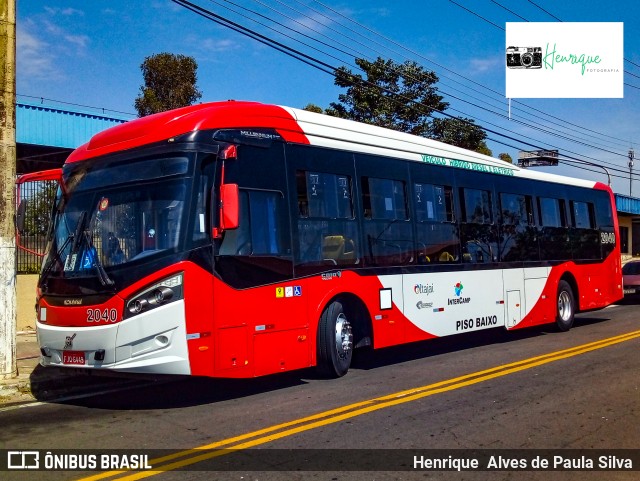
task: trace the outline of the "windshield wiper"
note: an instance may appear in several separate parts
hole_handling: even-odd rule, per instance
[[[72,248],[72,253],[76,253],[81,246],[83,240],[86,247],[86,254],[85,254],[96,269],[100,283],[104,286],[114,286],[114,281],[109,277],[100,260],[97,251],[93,245],[92,239],[88,234],[89,229],[85,228],[86,222],[87,212],[83,211],[82,216],[78,223],[74,237],[74,244]]]
[[[70,233],[62,245],[56,250],[54,255],[52,256],[44,267],[40,276],[42,285],[46,287],[46,281],[57,260],[63,265],[67,263],[62,261],[61,254],[70,242],[73,240],[73,246],[72,244],[71,254],[77,254],[80,239],[82,230],[86,221],[87,212],[82,210],[74,233]]]
[[[73,234],[70,234],[60,248],[55,251],[54,255],[50,257],[47,263],[43,268],[42,273],[40,277],[41,283],[46,291],[46,280],[57,260],[62,264],[62,260],[60,255],[64,250],[69,243],[73,238]]]
[[[41,277],[41,283],[44,284],[56,261],[66,266],[68,260],[75,258],[72,256],[77,256],[80,249],[84,245],[86,248],[86,255],[91,263],[96,269],[100,283],[104,286],[113,286],[114,282],[107,274],[96,250],[86,228],[87,218],[87,211],[82,211],[75,229],[74,233],[69,235],[62,245],[55,253],[43,270]],[[63,263],[61,258],[61,254],[70,242],[72,242],[71,250],[67,260]],[[75,265],[75,261],[71,261],[74,265],[68,270],[72,270]]]
[[[87,231],[88,230],[84,230],[82,236],[85,240],[85,244],[87,247],[87,256],[89,256],[89,259],[93,264],[96,269],[100,283],[104,286],[113,286],[114,282],[108,275],[102,263],[99,258],[99,256]]]

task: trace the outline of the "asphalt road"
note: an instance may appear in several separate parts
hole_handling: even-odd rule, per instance
[[[311,370],[252,380],[172,379],[146,387],[54,404],[36,404],[0,412],[0,449],[23,450],[66,450],[70,453],[98,456],[112,449],[127,450],[127,454],[148,453],[150,464],[167,472],[144,471],[143,476],[163,480],[192,479],[277,480],[433,479],[640,480],[640,318],[637,305],[623,305],[580,315],[572,331],[557,334],[551,326],[512,332],[499,329],[366,353],[358,357],[346,377],[334,380],[319,379]],[[424,460],[443,459],[451,464],[478,459],[485,465],[493,454],[495,463],[514,463],[498,471],[437,471],[415,468],[415,455]],[[33,480],[102,479],[99,472],[42,471],[22,472],[0,472],[0,479]],[[556,455],[564,456],[558,470],[531,469],[532,457],[557,461]],[[596,469],[604,453],[604,463],[622,463],[622,469],[602,471],[588,467],[592,454]],[[128,474],[108,473],[108,479],[142,479]],[[580,469],[566,470],[565,460],[583,465]],[[625,459],[631,459],[634,471],[626,469]]]

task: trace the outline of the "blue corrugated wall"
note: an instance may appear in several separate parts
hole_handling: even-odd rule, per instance
[[[636,215],[640,215],[640,199],[619,194],[615,194],[616,208],[619,212],[623,213]]]
[[[101,115],[88,112],[58,108],[35,103],[19,102],[16,106],[16,142],[19,143],[68,148],[75,148],[85,143],[95,134],[112,126],[126,122],[132,118]]]

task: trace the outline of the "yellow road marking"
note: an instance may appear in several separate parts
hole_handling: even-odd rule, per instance
[[[313,415],[222,440],[195,448],[174,453],[170,455],[150,460],[149,463],[157,469],[132,473],[128,471],[111,471],[84,478],[78,481],[94,481],[119,475],[125,473],[131,473],[126,476],[119,477],[118,481],[134,481],[225,455],[235,451],[246,449],[267,443],[303,432],[390,407],[486,381],[542,365],[607,347],[640,337],[640,330],[523,360],[498,366],[488,369],[423,386],[351,404]],[[160,466],[160,464],[180,458],[184,459]]]

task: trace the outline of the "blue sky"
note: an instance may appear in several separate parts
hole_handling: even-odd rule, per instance
[[[354,56],[371,59],[380,56],[398,61],[413,60],[438,74],[441,93],[450,104],[450,114],[474,118],[478,124],[517,139],[512,141],[490,133],[488,144],[495,155],[507,151],[515,160],[519,148],[530,149],[516,140],[523,140],[545,148],[558,148],[561,153],[610,167],[614,176],[614,191],[629,194],[629,178],[626,154],[630,147],[636,147],[637,157],[632,195],[640,197],[640,37],[637,24],[640,13],[640,1],[568,0],[559,3],[546,0],[454,0],[399,1],[349,0],[191,0],[198,5],[335,66],[346,65],[352,68]],[[142,83],[140,65],[145,57],[165,51],[193,56],[198,63],[198,85],[205,101],[233,99],[261,101],[302,108],[310,102],[326,108],[341,92],[329,75],[204,18],[169,0],[128,1],[114,0],[17,0],[17,100],[33,101],[42,98],[135,114],[133,103]],[[632,62],[624,63],[626,85],[623,99],[522,99],[523,104],[512,104],[513,121],[506,120],[505,72],[505,22],[523,21],[503,7],[533,22],[556,21],[541,8],[565,22],[624,22],[624,57]],[[605,182],[604,174],[587,171],[594,168],[557,167],[550,171]],[[518,120],[540,125],[568,138],[561,138],[519,124]],[[459,6],[463,6],[487,19],[481,19]],[[515,147],[501,145],[494,140],[501,140]]]

